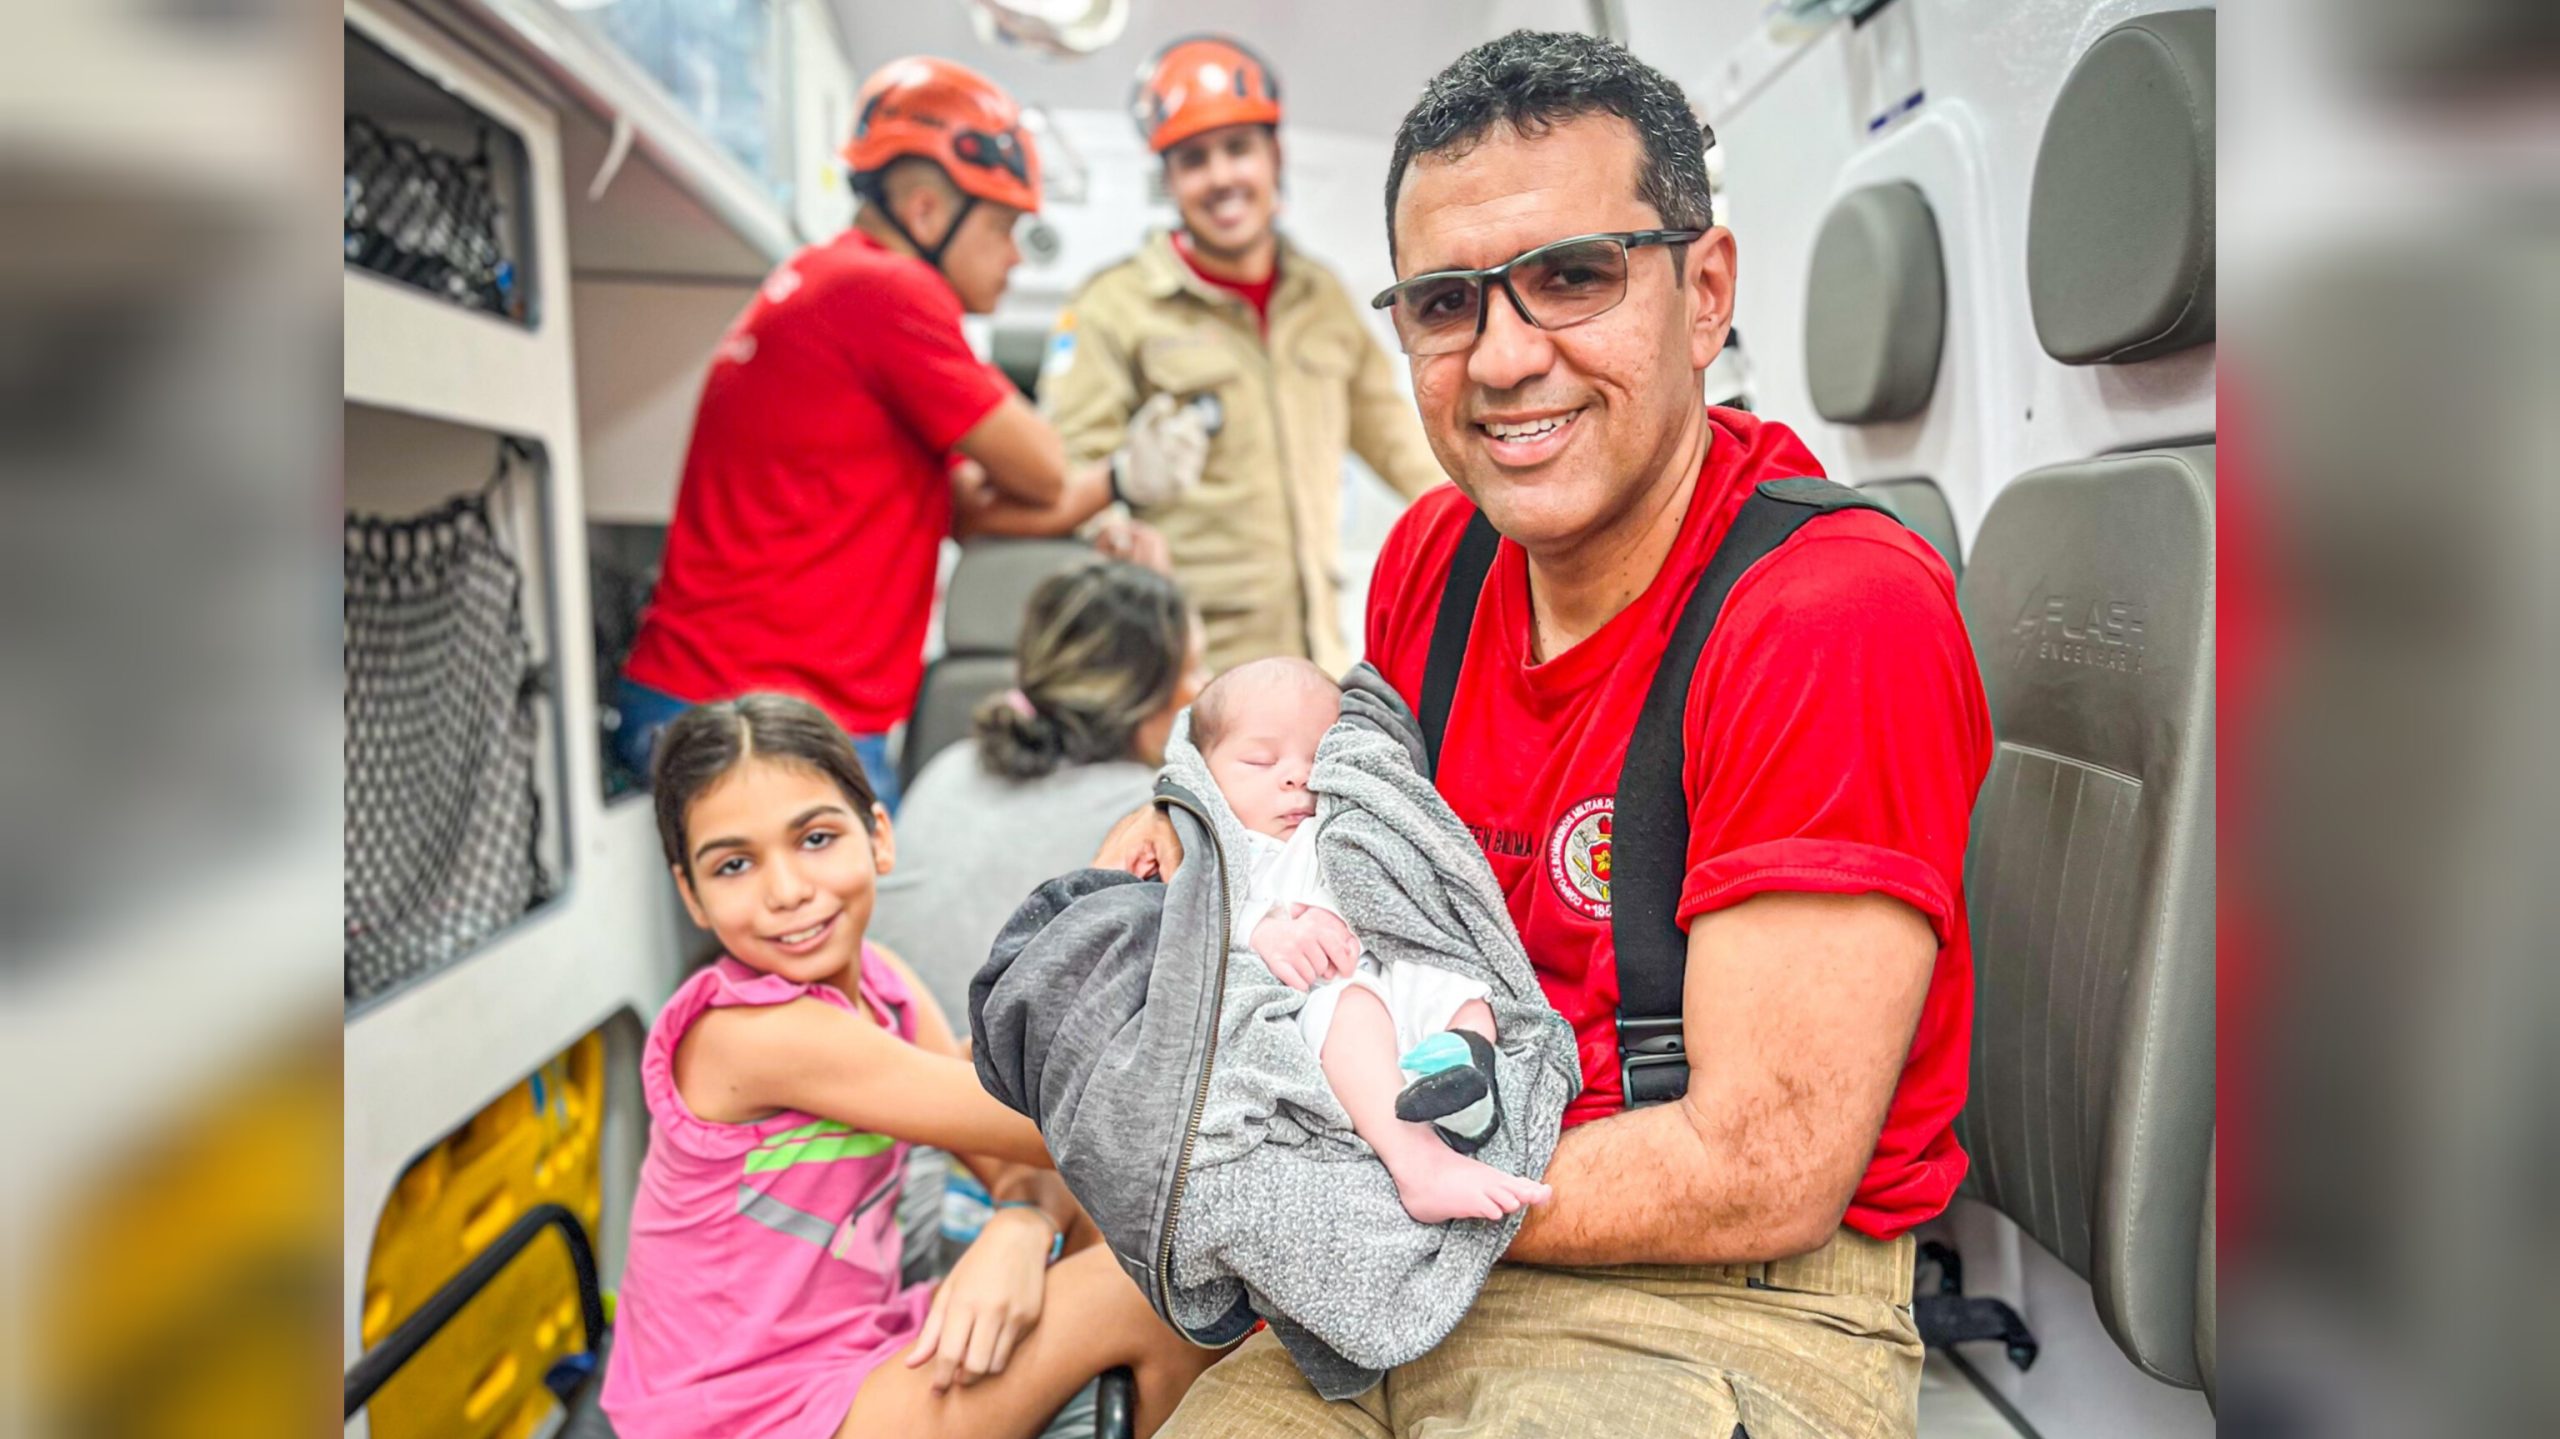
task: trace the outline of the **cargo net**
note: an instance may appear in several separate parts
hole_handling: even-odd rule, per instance
[[[435,293],[455,304],[522,319],[514,268],[500,242],[500,209],[491,180],[487,133],[482,133],[478,153],[467,159],[386,131],[363,116],[345,117],[343,200],[344,257],[352,264]]]
[[[494,529],[486,492],[406,521],[349,516],[345,525],[345,984],[349,1002],[384,993],[460,958],[551,892],[538,852],[540,816],[534,781],[539,683],[521,609],[519,570]]]

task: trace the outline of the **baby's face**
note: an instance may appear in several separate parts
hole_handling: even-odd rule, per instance
[[[1314,814],[1315,798],[1306,788],[1320,740],[1339,717],[1339,695],[1324,686],[1282,682],[1234,697],[1233,718],[1204,759],[1230,808],[1248,829],[1285,839]]]

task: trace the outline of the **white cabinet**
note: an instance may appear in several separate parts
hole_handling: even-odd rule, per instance
[[[367,1251],[389,1189],[415,1155],[581,1036],[622,1014],[612,1064],[628,1069],[630,1039],[671,989],[695,943],[669,887],[647,801],[602,798],[586,530],[591,519],[666,518],[696,375],[728,319],[801,236],[771,189],[736,165],[626,62],[536,0],[344,0],[349,39],[348,111],[419,126],[450,150],[471,143],[481,123],[500,130],[517,277],[529,302],[521,321],[455,306],[422,289],[348,266],[344,280],[345,487],[351,513],[412,514],[487,483],[503,436],[537,458],[494,494],[522,572],[526,622],[544,672],[542,756],[536,766],[554,894],[466,957],[349,1012],[345,1027],[345,1351],[354,1360]],[[608,1097],[604,1259],[612,1274],[643,1122],[627,1089]],[[795,48],[794,65],[842,68],[840,56]],[[590,477],[588,455],[610,454],[613,474]],[[814,96],[851,91],[838,74]]]

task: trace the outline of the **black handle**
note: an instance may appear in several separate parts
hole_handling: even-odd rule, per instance
[[[1136,1405],[1134,1372],[1125,1365],[1104,1371],[1100,1376],[1097,1395],[1095,1432],[1098,1439],[1129,1439],[1135,1432],[1134,1418]]]
[[[557,1228],[565,1241],[574,1271],[587,1353],[601,1356],[605,1325],[597,1267],[591,1242],[580,1220],[561,1204],[547,1203],[532,1207],[379,1344],[364,1353],[345,1377],[345,1417],[352,1418],[378,1390],[478,1295],[546,1228]]]

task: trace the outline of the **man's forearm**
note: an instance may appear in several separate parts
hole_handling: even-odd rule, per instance
[[[1872,1156],[1912,1040],[1936,956],[1936,937],[1920,912],[1886,896],[1769,893],[1700,917],[1691,927],[1683,1013],[1690,1088],[1681,1099],[1580,1126],[1564,1136],[1544,1178],[1556,1191],[1550,1204],[1534,1210],[1508,1256],[1529,1263],[1751,1263],[1809,1253],[1834,1233]]]
[[[964,538],[978,536],[1040,537],[1068,534],[1111,503],[1111,479],[1107,460],[1071,468],[1063,491],[1055,502],[1040,505],[1028,504],[991,491],[961,498],[954,529]]]
[[[1579,1126],[1564,1135],[1543,1178],[1555,1189],[1550,1203],[1532,1209],[1505,1257],[1513,1262],[1554,1265],[1641,1263],[1705,1264],[1762,1262],[1809,1251],[1837,1225],[1840,1204],[1789,1173],[1793,1166],[1757,1167],[1738,1162],[1742,1152],[1709,1141],[1706,1122],[1686,1103],[1659,1104]]]

